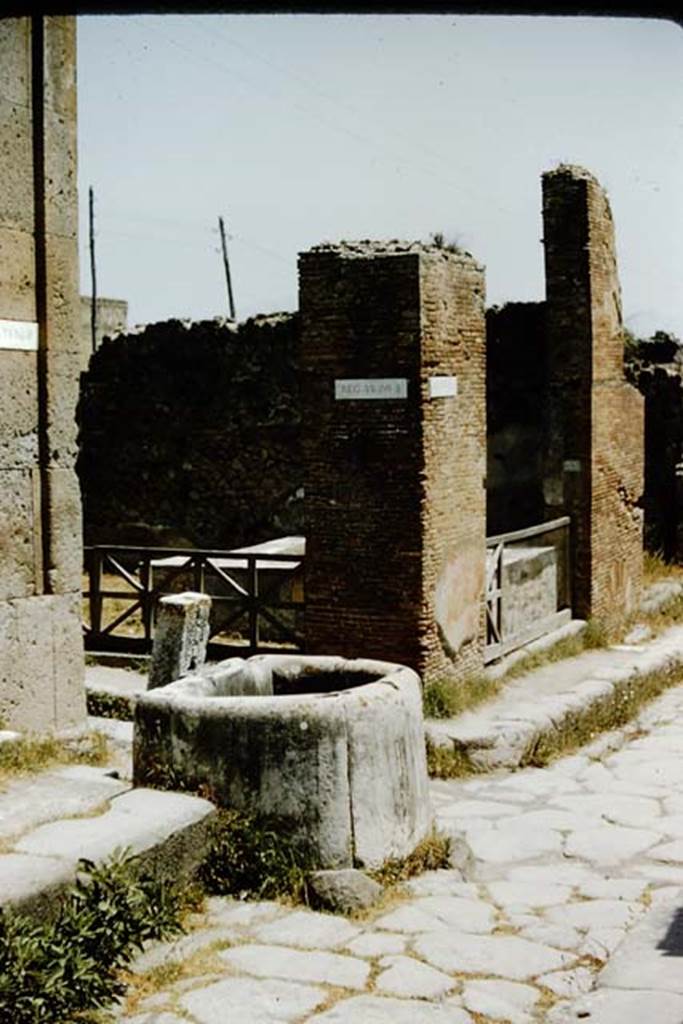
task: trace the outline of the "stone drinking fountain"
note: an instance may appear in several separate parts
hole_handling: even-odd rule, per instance
[[[293,836],[304,839],[320,868],[377,867],[390,857],[406,857],[430,831],[432,823],[428,789],[420,678],[406,666],[379,661],[293,655],[258,655],[248,659],[232,658],[141,695],[135,708],[134,775],[135,785],[202,791],[218,805],[262,817]]]

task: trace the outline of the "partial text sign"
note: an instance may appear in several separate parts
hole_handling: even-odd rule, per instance
[[[397,378],[387,379],[375,378],[373,379],[335,379],[335,399],[339,400],[362,399],[407,399],[407,378]]]

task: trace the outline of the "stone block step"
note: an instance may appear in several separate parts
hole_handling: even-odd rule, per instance
[[[100,814],[93,806],[88,816],[60,818],[30,829],[4,853],[0,854],[0,907],[11,906],[37,916],[50,912],[58,895],[75,879],[80,857],[99,862],[124,849],[136,855],[138,862],[163,876],[178,881],[192,876],[208,846],[211,824],[216,812],[210,801],[186,794],[128,787],[124,792],[118,791],[102,808],[100,796]]]

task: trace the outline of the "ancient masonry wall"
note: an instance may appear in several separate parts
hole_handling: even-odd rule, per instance
[[[74,472],[79,352],[76,163],[76,25],[73,17],[4,18],[0,22],[0,320],[7,321],[0,342],[0,380],[3,384],[0,424],[0,717],[9,727],[38,730],[71,728],[85,721],[80,603],[81,577],[81,522],[79,484]]]
[[[306,573],[306,639],[309,652],[383,658],[412,665],[427,680],[446,675],[463,676],[482,665],[485,541],[485,439],[484,292],[483,271],[468,255],[454,254],[431,246],[365,242],[320,246],[300,256],[300,294],[304,477],[307,546]],[[394,397],[340,398],[335,389],[357,380],[372,382],[370,388],[398,389]],[[438,396],[437,378],[457,378],[457,395]]]
[[[99,348],[105,338],[126,331],[128,319],[128,302],[124,300],[102,297],[97,297],[96,302],[96,343],[95,348]],[[79,328],[81,355],[80,367],[82,372],[87,371],[90,359],[93,353],[92,334],[92,300],[91,296],[80,295],[79,310],[80,315]]]
[[[623,332],[612,217],[607,197],[595,178],[582,168],[563,165],[543,176],[543,204],[546,275],[546,315],[548,348],[547,429],[544,494],[548,517],[565,512],[572,516],[573,580],[573,607],[576,615],[596,617],[610,629],[636,607],[642,582],[643,406],[643,398],[625,381]]]
[[[302,531],[299,382],[298,375],[298,319],[295,313],[250,319],[237,327],[223,321],[184,322],[170,321],[106,340],[93,356],[81,384],[79,473],[83,494],[86,542],[228,548]]]

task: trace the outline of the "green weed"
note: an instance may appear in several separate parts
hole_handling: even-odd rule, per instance
[[[384,886],[394,886],[428,870],[435,870],[450,867],[450,860],[451,840],[434,830],[430,835],[426,836],[407,857],[389,859],[378,869],[369,873],[377,881]]]
[[[292,835],[287,825],[268,822],[256,816],[224,809],[217,816],[209,852],[200,869],[200,882],[209,894],[222,895],[233,895],[249,899],[265,899],[284,898],[294,902],[308,902],[306,877],[313,864],[311,854],[305,843]]]

